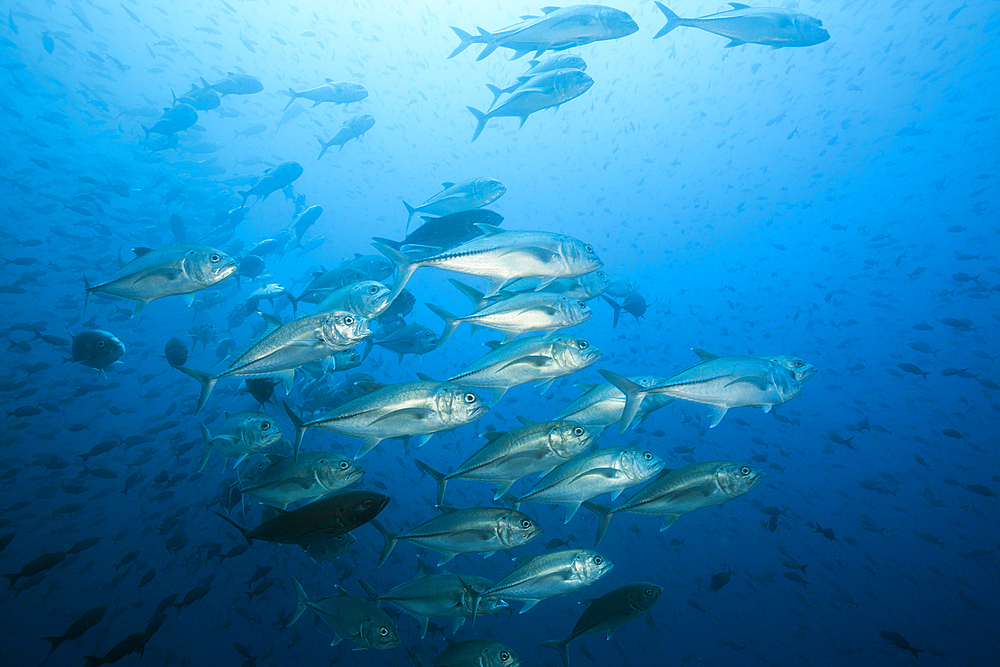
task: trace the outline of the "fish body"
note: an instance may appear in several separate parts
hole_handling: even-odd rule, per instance
[[[170,136],[187,129],[196,124],[198,120],[198,114],[194,107],[185,103],[179,103],[165,111],[155,123],[150,127],[141,126],[145,134],[145,142],[148,143],[150,134],[157,134],[165,136]]]
[[[286,403],[286,410],[296,426],[295,452],[300,449],[302,437],[308,427],[317,427],[339,434],[360,438],[363,443],[355,459],[363,456],[385,438],[407,438],[418,434],[422,445],[433,433],[470,423],[484,415],[490,409],[475,393],[455,383],[428,381],[414,381],[388,385],[365,394],[332,410],[319,419],[303,422]]]
[[[463,641],[452,642],[428,663],[425,667],[520,667],[521,661],[507,646],[495,641],[475,639]],[[411,649],[408,650],[416,665],[420,665]]]
[[[466,107],[477,120],[472,142],[479,137],[489,120],[500,117],[516,117],[520,119],[519,128],[523,126],[529,116],[538,111],[558,106],[583,94],[593,86],[594,80],[583,71],[575,69],[563,69],[538,74],[522,84],[501,104],[484,113],[472,107]]]
[[[437,481],[437,504],[442,504],[447,482],[452,479],[464,479],[496,483],[498,487],[493,500],[498,499],[506,493],[514,482],[530,474],[549,471],[583,453],[592,445],[597,433],[575,422],[560,420],[532,424],[510,431],[487,431],[481,435],[489,442],[452,472],[446,475],[439,473],[423,462],[418,461],[419,465]]]
[[[564,295],[568,297],[586,301],[593,299],[602,294],[610,284],[610,280],[607,274],[603,271],[598,270],[579,276],[571,278],[562,278],[551,282],[542,287],[542,291],[546,291]],[[544,279],[536,277],[516,279],[503,287],[505,293],[518,293],[538,290]]]
[[[424,223],[406,236],[401,242],[378,238],[373,239],[385,245],[397,249],[407,248],[407,252],[422,249],[431,249],[430,254],[434,254],[434,249],[447,249],[484,235],[479,225],[498,227],[503,221],[503,216],[487,209],[474,209],[437,217],[422,216]]]
[[[207,246],[172,246],[160,249],[136,248],[137,257],[126,264],[107,280],[91,286],[85,279],[85,288],[88,296],[95,292],[132,300],[136,305],[133,316],[141,311],[150,301],[168,296],[189,294],[216,285],[237,272],[237,262],[221,251]]]
[[[297,460],[291,457],[272,457],[259,463],[241,476],[238,489],[242,493],[252,495],[267,504],[283,509],[292,503],[319,498],[345,488],[361,479],[365,473],[364,469],[356,462],[331,452],[306,452],[299,455]]]
[[[463,40],[448,58],[456,56],[472,44],[481,43],[485,45],[477,60],[481,60],[500,47],[513,50],[512,61],[534,51],[537,59],[547,50],[559,51],[600,41],[621,38],[635,33],[639,28],[629,14],[612,8],[595,5],[575,5],[561,8],[550,7],[543,9],[544,16],[528,16],[521,22],[492,33],[478,27],[478,35],[471,35],[457,28],[451,28]]]
[[[448,380],[475,388],[491,389],[494,393],[491,405],[496,404],[509,388],[530,382],[539,382],[545,391],[556,378],[567,376],[588,367],[602,357],[601,352],[586,340],[563,334],[544,334],[502,344],[495,340],[485,344],[492,350]]]
[[[288,186],[303,174],[303,167],[295,161],[285,162],[265,171],[264,175],[248,190],[239,193],[243,200],[244,207],[250,195],[256,196],[258,201],[263,201],[272,193]]]
[[[418,546],[437,551],[443,554],[439,566],[449,561],[456,555],[466,553],[484,553],[489,554],[522,546],[542,532],[540,526],[528,516],[516,510],[495,507],[481,508],[455,509],[442,506],[442,514],[402,533],[395,534],[377,521],[373,522],[386,539],[378,564],[383,564],[399,540],[409,541]]]
[[[313,205],[302,211],[295,219],[291,225],[295,233],[295,245],[291,247],[301,247],[301,241],[307,230],[314,224],[315,224],[324,211],[323,207],[318,205]]]
[[[514,83],[502,89],[492,85],[486,86],[494,95],[494,100],[490,107],[491,110],[503,94],[513,93],[527,81],[540,74],[551,71],[562,69],[576,69],[582,71],[587,70],[587,63],[579,56],[568,54],[560,54],[548,58],[543,61],[533,60],[529,62],[530,68],[516,79]]]
[[[374,126],[375,122],[375,118],[370,114],[359,114],[344,123],[333,138],[326,142],[319,140],[321,151],[317,159],[321,159],[327,150],[332,146],[337,145],[342,150],[345,144],[353,139],[358,139]]]
[[[583,394],[560,411],[556,418],[576,421],[586,426],[603,428],[620,420],[624,411],[626,403],[625,394],[613,385],[608,382],[590,387]],[[652,412],[672,402],[674,398],[659,394],[647,394],[642,400],[636,414],[639,424],[643,423]],[[659,376],[634,376],[627,379],[640,387],[647,388],[661,384],[666,379]]]
[[[390,304],[390,289],[381,283],[370,280],[353,283],[328,294],[316,307],[315,313],[334,311],[345,311],[354,313],[360,317],[371,320],[376,318],[384,312]]]
[[[292,544],[302,546],[325,541],[348,532],[372,520],[383,510],[390,500],[387,496],[368,490],[344,490],[326,496],[290,511],[273,510],[278,513],[250,530],[240,526],[223,514],[216,514],[241,531],[248,543],[252,545],[254,539],[283,544]]]
[[[367,280],[376,279],[363,270],[352,267],[339,267],[339,268],[314,274],[313,280],[309,283],[301,296],[293,301],[302,302],[317,304],[330,294],[348,285]]]
[[[537,556],[520,566],[476,598],[476,607],[482,598],[497,597],[509,600],[520,600],[526,602],[519,613],[525,613],[543,599],[573,592],[595,583],[612,569],[614,562],[588,549],[568,549]]]
[[[203,470],[213,450],[217,451],[227,458],[236,457],[236,466],[247,456],[266,452],[275,448],[282,442],[283,438],[279,425],[270,417],[264,413],[253,411],[242,411],[232,414],[226,413],[226,418],[216,435],[211,436],[206,424],[200,424],[205,444],[205,449],[197,472]]]
[[[297,92],[290,88],[288,89],[289,101],[285,108],[286,110],[296,99],[303,98],[313,102],[313,108],[323,103],[344,104],[360,101],[368,97],[368,91],[363,85],[354,82],[336,81],[327,78],[324,83],[305,91]]]
[[[721,504],[747,493],[758,485],[766,477],[762,471],[752,466],[733,461],[710,461],[692,464],[668,471],[644,487],[619,507],[609,510],[593,504],[584,504],[587,508],[597,513],[600,519],[596,543],[602,539],[614,514],[621,512],[627,512],[664,517],[661,531],[671,526],[681,515],[703,508]]]
[[[240,73],[229,72],[225,78],[213,84],[209,84],[204,78],[200,78],[204,88],[215,90],[218,94],[223,96],[233,94],[237,94],[241,95],[252,94],[263,91],[264,87],[259,79],[251,75]]]
[[[729,3],[734,9],[699,18],[682,18],[659,2],[655,2],[667,19],[667,23],[653,38],[659,38],[680,26],[695,27],[730,39],[729,47],[750,43],[778,47],[804,47],[813,46],[829,40],[830,35],[822,26],[822,21],[799,12],[780,8],[750,7],[740,3]]]
[[[627,446],[601,449],[580,455],[562,464],[540,479],[533,489],[517,500],[517,504],[528,501],[564,504],[568,507],[565,522],[570,520],[583,502],[605,493],[613,493],[615,498],[626,489],[648,481],[658,474],[664,467],[664,461],[651,452],[637,447]]]
[[[186,104],[199,111],[206,111],[218,108],[221,104],[221,98],[218,92],[210,88],[200,88],[196,85],[192,85],[192,89],[187,93],[178,98],[174,98],[174,104],[182,103]]]
[[[570,635],[563,640],[543,642],[540,646],[554,649],[560,652],[564,667],[569,667],[567,647],[569,643],[580,637],[606,631],[608,641],[617,628],[622,624],[646,614],[659,600],[664,589],[657,585],[645,582],[637,582],[620,587],[594,600],[587,602],[588,606],[576,623]]]
[[[181,338],[174,336],[167,341],[164,350],[164,356],[170,365],[174,367],[183,366],[186,362],[189,355],[189,351],[185,342]]]
[[[337,584],[335,595],[317,600],[310,600],[299,582],[293,577],[293,583],[298,599],[296,608],[287,624],[289,626],[296,622],[308,607],[313,609],[335,634],[331,645],[335,646],[345,639],[357,645],[355,650],[388,650],[400,645],[400,640],[396,627],[386,614],[370,602],[351,596]]]
[[[418,213],[434,216],[444,216],[480,208],[491,203],[500,197],[506,192],[506,188],[498,180],[487,178],[478,178],[459,183],[445,182],[442,190],[415,208],[405,201],[404,205],[408,213],[407,228],[413,216]]]
[[[106,331],[93,329],[84,331],[72,336],[72,342],[71,349],[72,357],[68,360],[101,371],[119,360],[125,352],[125,346],[115,334]]]
[[[398,354],[400,365],[405,354],[423,355],[437,349],[439,342],[438,335],[426,326],[412,323],[403,326],[387,334],[382,335],[381,332],[366,342],[367,348],[364,357],[366,358],[374,346],[382,347]]]

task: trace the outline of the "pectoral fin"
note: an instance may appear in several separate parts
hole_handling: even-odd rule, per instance
[[[762,391],[767,391],[772,388],[772,384],[770,380],[756,376],[745,376],[733,380],[727,383],[724,387],[728,387],[739,384],[749,384]]]
[[[404,408],[389,413],[371,422],[370,425],[373,425],[388,419],[399,418],[408,419],[418,421],[425,420],[434,414],[434,411],[426,408]]]

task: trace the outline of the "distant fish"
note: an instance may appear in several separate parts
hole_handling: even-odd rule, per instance
[[[303,98],[313,102],[313,107],[325,102],[336,104],[347,104],[365,99],[368,95],[367,89],[360,84],[354,82],[334,81],[326,78],[326,82],[308,90],[297,92],[290,88],[286,91],[290,98],[285,110],[298,98]]]
[[[442,183],[443,190],[433,196],[417,207],[413,207],[404,200],[403,203],[408,213],[407,228],[414,214],[421,213],[436,216],[444,216],[483,207],[491,203],[503,195],[507,191],[502,183],[494,179],[484,178],[478,178],[459,183],[447,182]]]
[[[729,3],[734,9],[699,18],[681,18],[659,1],[657,5],[668,21],[653,39],[660,38],[680,26],[694,27],[731,39],[726,48],[751,43],[777,47],[808,47],[828,41],[830,37],[819,19],[795,11],[778,8],[757,8],[738,3]]]

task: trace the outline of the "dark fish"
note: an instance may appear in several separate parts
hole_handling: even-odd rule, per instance
[[[172,367],[176,367],[183,366],[186,362],[189,355],[189,351],[185,342],[180,338],[175,336],[167,341],[164,350],[164,357]]]
[[[125,347],[117,336],[109,332],[100,330],[85,330],[72,337],[72,358],[68,360],[98,370],[102,370],[114,363],[125,353]]]
[[[903,650],[909,650],[915,657],[919,657],[918,653],[925,652],[921,649],[918,649],[911,646],[908,641],[896,632],[883,630],[878,632],[886,641]]]
[[[449,248],[484,234],[477,225],[499,226],[505,218],[489,209],[473,209],[439,217],[423,217],[424,223],[400,242],[376,237],[375,240],[394,248],[416,245],[438,248]]]
[[[710,589],[714,592],[719,590],[730,582],[731,578],[734,574],[731,569],[727,568],[727,571],[719,573],[713,576],[710,583]]]
[[[77,639],[102,620],[110,605],[106,603],[93,608],[86,612],[75,622],[70,626],[62,636],[56,637],[42,637],[42,639],[51,643],[50,655],[64,641]]]

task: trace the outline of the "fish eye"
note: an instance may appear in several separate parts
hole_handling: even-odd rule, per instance
[[[340,469],[343,470],[347,470],[350,466],[350,464],[346,461],[342,461],[340,464]]]
[[[651,589],[646,589],[644,593],[645,593],[646,596],[652,596],[653,594],[653,590]]]
[[[578,427],[574,428],[573,433],[577,436],[582,436],[585,432],[583,428],[578,426]]]
[[[587,306],[585,302],[583,301],[579,301],[578,304],[581,309],[587,309]]]
[[[350,316],[346,316],[344,319],[344,323],[347,325],[353,325],[355,320],[354,319],[354,318]]]
[[[371,500],[365,500],[362,504],[362,505],[364,508],[368,508],[371,506],[372,502]]]
[[[271,425],[269,422],[266,421],[261,423],[261,429],[265,431],[270,429]]]
[[[106,342],[104,340],[101,340],[97,341],[97,346],[101,348],[102,348],[106,346]]]
[[[521,522],[521,527],[526,529],[531,527],[531,521],[527,519],[523,519]]]
[[[388,636],[389,632],[387,628],[386,627],[382,627],[380,631],[380,635],[384,637]]]
[[[219,262],[221,260],[221,256],[217,253],[214,253],[209,256],[210,261],[213,263]]]
[[[650,452],[645,452],[643,456],[646,461],[648,461],[652,460],[653,456]]]
[[[464,399],[467,404],[471,404],[476,402],[477,398],[475,394],[474,394],[470,392],[465,394]]]
[[[510,657],[508,652],[501,652],[500,657],[502,661],[506,662],[509,658]]]
[[[586,341],[582,341],[582,340],[578,342],[578,345],[579,349],[586,349],[589,347],[589,343]]]
[[[600,556],[596,556],[594,559],[595,564],[599,565],[603,563],[603,558]]]
[[[368,291],[372,294],[376,294],[379,292],[379,288],[376,286],[371,286]]]
[[[592,245],[588,244],[585,246],[585,250],[587,253],[591,253],[594,252],[594,249]]]
[[[751,472],[751,470],[748,466],[745,466],[741,467],[740,472],[743,476],[749,476]]]
[[[795,364],[796,367],[800,367],[804,366],[804,362],[800,361],[796,361]]]

